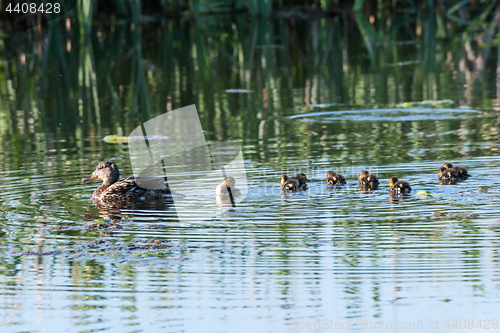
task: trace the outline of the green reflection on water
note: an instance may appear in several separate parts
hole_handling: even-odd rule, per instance
[[[0,282],[3,297],[13,295],[21,298],[4,306],[8,310],[31,308],[31,292],[61,303],[37,301],[46,308],[76,311],[79,325],[95,325],[96,330],[123,317],[124,326],[138,321],[129,314],[160,308],[178,309],[169,319],[190,327],[191,310],[201,317],[217,317],[233,308],[267,308],[279,313],[280,328],[306,308],[321,311],[308,313],[306,318],[326,317],[336,308],[346,318],[390,316],[392,306],[399,302],[419,308],[437,298],[469,302],[471,297],[484,296],[494,304],[498,282],[498,175],[499,113],[496,45],[476,45],[476,32],[457,31],[440,15],[419,11],[413,16],[403,12],[373,26],[366,17],[345,15],[315,20],[258,20],[243,16],[135,24],[95,24],[90,34],[82,34],[73,21],[69,32],[52,22],[43,31],[39,39],[20,32],[0,43],[0,186],[2,190],[0,230]],[[113,159],[119,163],[123,177],[130,173],[126,144],[103,142],[105,135],[127,136],[131,130],[158,114],[195,103],[208,141],[235,141],[242,145],[254,194],[237,211],[199,225],[183,228],[170,219],[152,212],[123,216],[123,231],[89,230],[81,226],[101,213],[88,201],[96,184],[81,185],[79,180],[93,170],[99,160]],[[315,181],[306,195],[289,196],[271,195],[262,192],[277,187],[280,173],[307,166]],[[445,188],[437,186],[436,169],[446,160],[459,160],[469,167],[474,176],[465,183]],[[172,240],[172,247],[160,259],[135,249],[132,257],[125,249],[113,257],[111,246],[128,246],[132,241],[154,237]],[[394,174],[411,181],[416,190],[430,190],[432,198],[412,197],[396,202],[387,197],[386,179]],[[356,174],[365,167],[376,168],[383,183],[378,193],[361,195],[355,185]],[[341,170],[351,183],[347,187],[326,192],[321,182],[327,169]],[[455,104],[431,108],[405,108],[397,105],[426,100],[451,100]],[[432,211],[477,212],[480,218],[461,216],[432,217]],[[19,255],[21,251],[45,252],[63,250],[61,255]],[[111,244],[94,247],[87,245],[101,236]],[[98,314],[103,308],[119,316]],[[19,322],[30,329],[26,315]],[[490,314],[486,308],[477,304],[480,313]],[[452,283],[462,294],[446,287]],[[48,226],[70,227],[59,231]],[[160,228],[148,228],[155,223],[161,223]]]

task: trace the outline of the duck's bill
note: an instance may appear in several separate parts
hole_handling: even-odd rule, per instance
[[[97,177],[94,176],[94,174],[89,175],[91,176],[85,177],[80,181],[85,182],[96,179]]]

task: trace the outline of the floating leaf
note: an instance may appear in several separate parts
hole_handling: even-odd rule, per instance
[[[419,102],[406,102],[396,105],[399,107],[407,108],[418,107],[428,107],[433,108],[444,107],[448,107],[453,104],[454,104],[454,101],[447,99],[443,99],[445,100],[426,100]]]
[[[416,193],[416,194],[422,197],[423,198],[431,198],[433,197],[431,193],[432,192],[430,192],[426,190],[422,190]]]
[[[94,222],[97,223],[101,224],[102,223],[106,223],[110,221],[110,219],[106,219],[100,218],[99,219],[95,219]]]
[[[142,136],[130,136],[124,137],[126,136],[112,135],[108,135],[103,138],[103,141],[108,142],[114,142],[112,143],[118,142],[123,143],[121,142],[126,142],[138,140],[143,140],[147,139],[149,141],[153,140],[157,140],[168,139],[168,137],[167,136],[157,135],[152,135],[144,137]]]
[[[127,135],[127,137],[115,135],[109,135],[103,138],[105,139],[102,139],[106,142],[127,142],[129,141],[129,137]]]

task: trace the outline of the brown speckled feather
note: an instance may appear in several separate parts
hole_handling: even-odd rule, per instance
[[[294,192],[307,190],[308,188],[305,182],[310,180],[306,178],[306,174],[300,173],[293,177],[288,177],[287,175],[283,175],[281,178],[281,188],[283,192]]]
[[[142,201],[146,202],[159,199],[165,195],[172,194],[167,183],[165,189],[148,189],[138,186],[134,177],[129,177],[122,180],[117,180],[119,176],[119,172],[115,163],[111,161],[99,162],[97,169],[88,177],[86,177],[81,181],[83,182],[94,179],[100,179],[104,182],[93,192],[92,199],[96,205],[119,206],[127,202]],[[163,178],[159,178],[159,181],[163,182]]]
[[[325,183],[328,185],[335,185],[340,186],[346,184],[345,178],[340,174],[338,174],[332,171],[328,171],[327,176]]]
[[[399,180],[398,179],[397,177],[392,177],[390,178],[389,187],[389,192],[396,194],[406,194],[410,193],[412,189],[411,188],[408,182]]]
[[[359,175],[358,182],[359,186],[363,189],[374,190],[378,189],[379,182],[376,176],[372,174],[368,173],[368,171],[364,170],[360,172],[360,177]]]

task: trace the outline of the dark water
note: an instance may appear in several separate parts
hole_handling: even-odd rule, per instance
[[[423,24],[421,34],[413,37],[403,26],[371,34],[362,18],[346,16],[311,21],[289,20],[262,22],[240,17],[177,22],[145,23],[141,26],[96,24],[90,37],[84,39],[73,25],[68,31],[49,25],[38,40],[19,33],[3,40],[0,51],[0,319],[3,332],[58,331],[249,331],[277,332],[310,327],[328,329],[356,321],[353,331],[469,331],[498,331],[500,288],[499,240],[500,224],[499,153],[500,100],[497,73],[497,47],[478,47],[473,33],[450,31]],[[105,135],[124,135],[151,118],[192,103],[197,106],[207,141],[237,142],[243,150],[250,194],[236,208],[196,224],[180,224],[169,210],[100,211],[89,200],[98,182],[80,183],[81,178],[90,174],[100,160],[114,159],[125,177],[131,174],[127,144],[103,142]],[[473,177],[454,186],[439,185],[436,172],[445,161],[466,166]],[[304,171],[313,182],[305,193],[280,195],[279,176]],[[374,193],[359,192],[356,178],[363,168],[377,174],[382,184]],[[386,190],[391,175],[409,181],[414,191],[406,198],[391,198]],[[343,188],[327,188],[323,181],[329,169],[344,174],[348,182]]]

